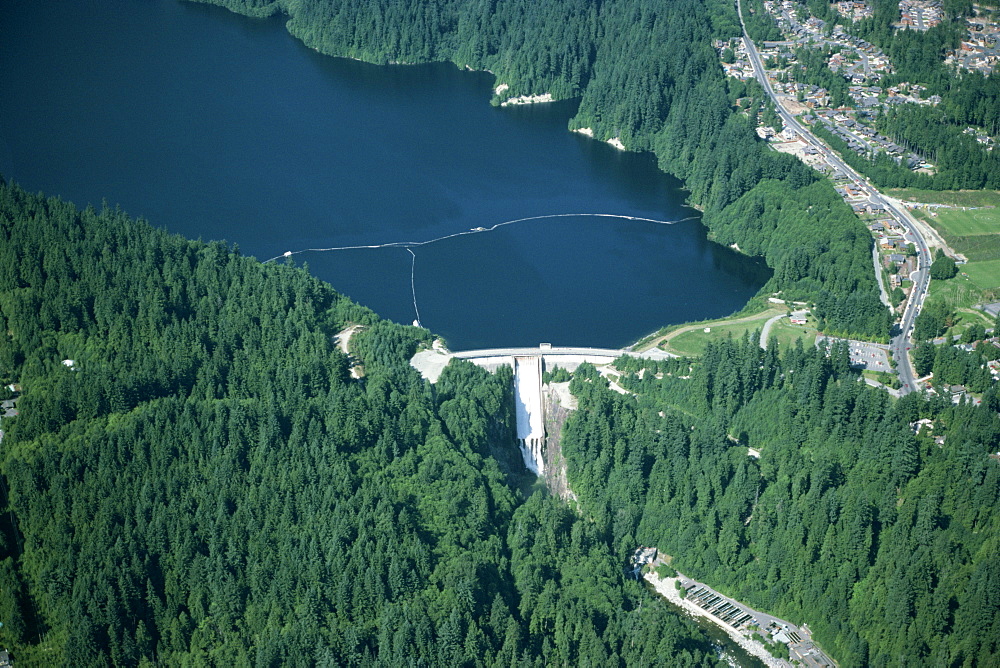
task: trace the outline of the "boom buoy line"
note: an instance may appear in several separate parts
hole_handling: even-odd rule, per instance
[[[406,248],[412,257],[411,266],[411,290],[415,314],[415,319],[414,324],[419,327],[420,326],[420,318],[415,289],[415,269],[416,255],[410,248]]]
[[[641,217],[601,213],[567,213],[543,215],[528,217],[498,223],[490,227],[479,227],[438,237],[430,240],[420,241],[403,241],[380,244],[345,246],[325,248],[310,248],[287,252],[264,261],[266,263],[303,253],[312,252],[330,252],[335,251],[392,248],[407,248],[424,246],[462,236],[490,232],[507,225],[535,220],[572,217],[603,217],[659,224],[670,225],[696,219],[699,216],[690,216],[676,220],[668,221]]]
[[[524,222],[547,219],[577,217],[598,217],[666,225],[671,225],[696,219],[700,216],[690,216],[675,220],[663,220],[618,214],[600,213],[563,213],[532,216],[501,222],[488,227],[478,227],[463,231],[449,234],[425,241],[402,241],[379,244],[343,246],[324,248],[308,248],[295,251],[286,251],[282,254],[263,261],[264,264],[303,253],[394,248],[405,248],[411,255],[411,289],[415,314],[414,324],[421,327],[415,287],[415,269],[416,255],[411,248],[425,246],[463,236],[491,232],[505,226]]]

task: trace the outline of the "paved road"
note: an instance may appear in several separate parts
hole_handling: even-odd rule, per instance
[[[809,144],[818,150],[833,167],[847,175],[874,202],[882,206],[907,229],[905,239],[914,243],[918,253],[918,269],[910,276],[914,283],[911,294],[891,342],[890,349],[896,362],[901,386],[901,395],[916,389],[915,376],[908,352],[912,346],[909,337],[912,331],[913,323],[926,297],[930,280],[929,271],[931,256],[927,244],[909,213],[894,200],[884,196],[869,182],[848,165],[831,149],[824,144],[783,107],[768,79],[756,47],[747,33],[743,20],[740,0],[737,0],[737,8],[743,30],[743,40],[757,79],[775,104],[776,111],[787,127],[791,127]]]
[[[647,359],[662,360],[678,356],[655,348],[639,352],[628,350],[607,349],[580,347],[550,347],[489,349],[453,352],[438,347],[417,352],[409,363],[432,383],[436,383],[444,369],[453,358],[472,360],[477,364],[490,368],[510,363],[511,358],[517,356],[542,356],[550,363],[572,370],[581,362],[588,361],[594,364],[606,364],[624,355],[628,355]]]
[[[890,300],[883,282],[881,262],[877,244],[873,244],[872,249],[873,266],[880,293],[880,298],[883,304],[888,307],[892,307]]]
[[[665,359],[676,356],[657,349],[653,349],[642,352],[635,352],[627,350],[580,347],[539,347],[535,348],[509,348],[462,351],[451,353],[454,357],[462,359],[519,356],[558,356],[562,355],[575,356],[604,357],[615,359],[624,355],[654,359]]]
[[[761,348],[766,350],[771,328],[777,321],[787,316],[784,314],[779,314],[766,321],[761,331],[759,343]],[[792,311],[792,315],[796,317],[805,317],[809,312],[805,310]]]

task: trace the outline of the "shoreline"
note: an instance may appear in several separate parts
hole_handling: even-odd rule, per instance
[[[604,141],[604,142],[621,151],[628,151],[619,137],[615,137]],[[582,134],[593,139],[594,135],[593,129],[588,127],[572,129],[571,132]]]
[[[501,107],[513,106],[531,104],[546,103],[555,101],[551,93],[546,93],[535,95],[526,95],[510,98],[500,103]],[[493,90],[497,91],[506,84],[502,84]]]
[[[678,577],[662,578],[654,571],[650,571],[643,576],[645,580],[651,584],[657,592],[671,603],[685,611],[689,615],[706,619],[722,629],[742,648],[759,659],[770,668],[789,668],[793,665],[787,661],[773,657],[762,643],[748,638],[732,627],[686,599],[681,598],[675,584],[679,579]]]
[[[415,62],[392,60],[384,64],[390,66],[409,65],[416,66],[436,62],[450,62],[458,69],[470,72],[483,72],[494,76],[492,91],[496,97],[511,89],[509,84],[497,81],[496,72],[487,68],[476,68],[467,63],[460,63],[450,59],[437,61]],[[301,34],[288,28],[286,20],[285,30],[288,34],[306,47],[321,55],[333,58],[341,58],[374,65],[380,64],[368,59],[351,55],[331,53],[306,40]],[[503,107],[556,101],[550,92],[538,95],[523,95],[500,102],[499,106]],[[671,325],[665,325],[657,330],[624,346],[622,350],[634,350],[640,342],[653,336]],[[624,152],[629,150],[618,137],[604,141],[617,149]],[[579,133],[594,139],[594,134],[591,128],[586,127],[570,130]],[[684,205],[704,215],[704,206],[685,201]],[[226,8],[233,13],[254,18],[253,13]],[[658,168],[662,173],[679,180],[683,187],[684,181],[670,172]],[[699,220],[698,224],[705,228],[711,241],[711,232],[703,220]],[[200,0],[215,5],[217,0]],[[280,12],[276,10],[267,16],[272,16]]]

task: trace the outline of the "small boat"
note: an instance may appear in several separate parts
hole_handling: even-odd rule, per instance
[[[478,232],[482,232],[487,231],[485,227],[479,226],[480,227],[475,227],[470,230],[471,231]]]

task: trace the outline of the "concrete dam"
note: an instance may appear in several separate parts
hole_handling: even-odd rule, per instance
[[[431,384],[436,382],[445,366],[454,358],[466,360],[493,372],[501,366],[510,366],[514,373],[514,393],[519,446],[526,468],[541,478],[545,473],[545,447],[546,441],[542,375],[547,365],[573,371],[583,362],[599,365],[609,364],[622,355],[661,359],[672,356],[656,349],[640,353],[623,350],[571,347],[553,347],[547,343],[535,348],[517,348],[478,350],[452,353],[438,347],[418,352],[410,362]]]
[[[522,456],[526,467],[538,476],[544,476],[544,457],[543,448],[545,437],[542,391],[542,358],[538,356],[514,356],[513,361],[517,430],[517,436]]]

